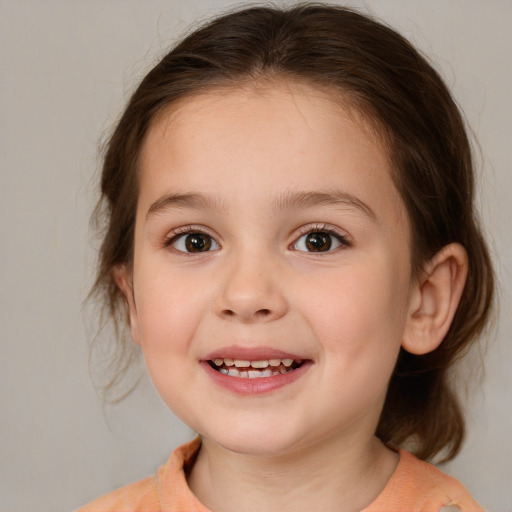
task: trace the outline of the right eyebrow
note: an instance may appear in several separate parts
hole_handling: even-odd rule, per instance
[[[146,214],[146,219],[172,208],[200,209],[217,210],[227,210],[226,205],[218,198],[199,193],[173,193],[169,194],[165,194],[152,203]]]

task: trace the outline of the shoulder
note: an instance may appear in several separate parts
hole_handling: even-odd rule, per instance
[[[381,494],[364,512],[382,512],[386,511],[401,512],[409,511],[426,512],[454,511],[467,512],[485,512],[472,497],[467,489],[456,479],[444,473],[432,464],[418,459],[407,451],[400,450],[400,461],[394,474]]]
[[[122,511],[139,512],[159,512],[160,508],[157,483],[155,477],[149,477],[139,481],[118,489],[103,496],[96,499],[87,505],[77,510],[76,512],[118,512]]]
[[[201,440],[198,438],[177,448],[171,455],[165,465],[160,467],[155,475],[116,490],[97,499],[75,512],[160,512],[164,510],[168,512],[174,511],[203,512],[209,512],[195,497],[189,487],[186,478],[186,468],[192,464],[200,448]]]

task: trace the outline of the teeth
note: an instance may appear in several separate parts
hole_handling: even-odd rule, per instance
[[[212,361],[221,374],[243,378],[258,378],[284,374],[292,370],[291,366],[295,363],[299,364],[303,363],[301,359],[295,360],[290,358],[248,361],[228,358],[216,358]]]
[[[254,370],[238,368],[236,366],[232,366],[228,368],[224,367],[220,368],[219,371],[221,373],[233,377],[254,379],[257,378],[262,378],[274,376],[284,374],[290,372],[291,368],[281,365],[277,368],[273,368],[269,367],[265,369],[261,370],[254,369]]]
[[[251,361],[251,366],[254,368],[259,368],[263,369],[268,367],[269,365],[269,361],[262,360],[260,361]]]

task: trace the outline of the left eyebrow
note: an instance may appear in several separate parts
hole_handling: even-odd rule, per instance
[[[296,191],[288,191],[282,193],[274,200],[273,205],[274,209],[279,210],[283,210],[297,208],[309,208],[326,205],[343,206],[347,206],[356,208],[377,223],[377,216],[370,206],[360,199],[353,195],[343,191],[310,191],[306,192]]]

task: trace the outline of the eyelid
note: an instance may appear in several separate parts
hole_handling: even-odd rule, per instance
[[[327,232],[342,237],[349,237],[348,233],[344,230],[334,225],[328,223],[322,222],[312,222],[314,223],[306,224],[297,229],[295,236],[300,236],[312,232]]]

